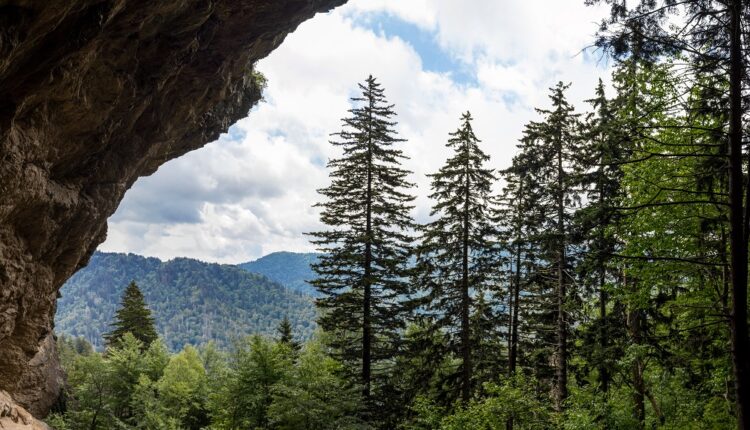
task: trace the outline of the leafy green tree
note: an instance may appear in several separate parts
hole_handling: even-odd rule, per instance
[[[357,418],[361,405],[357,394],[346,381],[341,378],[341,364],[329,356],[323,345],[314,340],[305,345],[295,365],[286,377],[275,385],[273,392],[273,401],[269,408],[269,419],[271,427],[283,430],[369,429],[371,427]]]
[[[122,339],[126,333],[130,333],[141,342],[143,348],[147,348],[152,342],[158,338],[154,324],[154,320],[142,294],[135,281],[131,281],[122,296],[120,309],[116,313],[115,321],[112,324],[112,330],[104,336],[106,343],[108,347],[116,346]]]
[[[217,427],[225,429],[248,428],[266,428],[270,425],[268,411],[273,399],[274,386],[285,378],[292,365],[290,350],[285,346],[265,339],[256,334],[237,346],[230,356],[229,368],[226,373],[225,384],[220,387],[220,393],[210,402],[215,409],[210,412]]]
[[[151,343],[147,350],[143,354],[143,373],[153,381],[158,381],[162,376],[166,367],[170,361],[170,354],[164,343],[160,338]]]
[[[138,429],[151,430],[177,430],[181,428],[179,420],[170,413],[159,399],[156,384],[147,375],[141,374],[135,387],[132,397],[132,402],[131,406],[134,414],[134,427]]]
[[[451,414],[447,415],[438,406],[422,400],[416,403],[417,416],[412,422],[403,427],[408,430],[436,429],[443,430],[505,430],[508,422],[513,422],[517,429],[547,429],[556,427],[555,416],[549,412],[551,406],[541,398],[531,389],[537,384],[520,373],[498,384],[494,383],[487,383],[484,390],[487,394],[485,398],[479,400],[475,400]]]
[[[182,428],[199,430],[210,424],[207,407],[207,379],[205,370],[198,351],[190,346],[186,346],[180,353],[172,357],[164,370],[163,375],[156,384],[159,400],[163,406],[167,416],[175,418]]]
[[[748,83],[746,70],[749,35],[746,24],[750,11],[750,3],[739,0],[720,2],[693,0],[664,3],[644,0],[630,5],[615,1],[607,0],[611,5],[611,16],[601,24],[598,44],[620,59],[633,55],[655,63],[669,56],[682,55],[688,59],[687,71],[683,75],[695,79],[696,75],[706,75],[720,85],[700,85],[703,89],[701,109],[713,111],[722,122],[709,128],[723,138],[722,169],[726,175],[727,185],[724,204],[728,212],[725,223],[728,245],[731,309],[727,319],[731,336],[731,355],[733,363],[735,394],[739,428],[750,429],[750,338],[748,324],[748,238],[750,232],[750,215],[748,193],[746,149],[747,114],[750,106],[747,102]],[[687,136],[697,129],[691,124],[682,124],[670,130]],[[669,124],[651,123],[652,130],[661,128]],[[684,206],[695,207],[691,199],[680,202]],[[602,0],[587,0],[589,4],[601,4]],[[685,24],[674,25],[677,21]]]
[[[621,254],[624,280],[617,299],[627,306],[626,324],[629,340],[626,350],[626,364],[630,374],[629,384],[633,387],[633,413],[639,428],[646,428],[650,420],[667,421],[667,416],[655,392],[662,381],[649,382],[649,374],[663,367],[695,374],[690,384],[695,389],[700,385],[706,402],[718,393],[707,384],[710,374],[726,374],[727,350],[717,355],[715,340],[727,339],[720,344],[728,345],[727,332],[716,328],[726,321],[729,305],[729,277],[727,272],[726,177],[723,173],[725,147],[721,136],[711,131],[721,119],[708,111],[693,108],[693,95],[702,92],[703,81],[696,85],[684,80],[676,67],[666,64],[640,64],[621,77],[633,88],[649,88],[637,95],[637,103],[629,108],[633,116],[631,133],[636,139],[634,158],[638,160],[625,166],[623,182],[628,192],[621,208],[628,216],[617,231],[624,244]],[[700,370],[691,364],[697,353],[700,357]],[[685,102],[675,103],[682,94],[687,94]],[[723,357],[721,365],[713,359]]]
[[[72,428],[78,429],[99,430],[115,428],[121,422],[114,414],[114,399],[117,395],[117,388],[112,385],[112,372],[108,364],[100,354],[93,354],[85,356],[78,356],[67,370],[68,383],[71,388],[69,393],[64,421]]]
[[[406,156],[395,146],[404,141],[396,136],[393,105],[388,105],[382,87],[371,75],[360,87],[363,95],[352,99],[357,105],[343,121],[344,129],[335,135],[340,139],[331,143],[343,151],[342,156],[328,162],[332,184],[318,191],[325,200],[317,206],[322,207],[321,220],[329,230],[314,233],[314,242],[324,254],[313,267],[318,277],[311,282],[322,295],[316,302],[321,312],[319,323],[323,329],[334,334],[330,338],[336,355],[344,362],[346,371],[353,375],[356,369],[365,402],[369,402],[374,379],[382,381],[386,373],[379,365],[397,354],[400,336],[408,310],[401,298],[409,292],[407,265],[412,241],[409,232],[413,225],[410,215],[412,196],[406,192],[412,185],[406,180],[409,173],[400,166]]]
[[[108,385],[112,388],[114,394],[111,399],[111,406],[114,416],[125,423],[132,424],[136,421],[133,411],[133,394],[141,376],[146,370],[142,342],[135,338],[130,332],[126,332],[116,346],[108,349],[106,362],[109,373]]]

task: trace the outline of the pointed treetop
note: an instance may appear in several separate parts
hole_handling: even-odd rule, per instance
[[[126,333],[130,333],[143,344],[144,349],[148,347],[152,342],[158,338],[154,324],[154,320],[143,296],[135,281],[131,281],[122,296],[120,309],[116,313],[115,320],[112,324],[113,329],[104,336],[107,347],[117,346]]]

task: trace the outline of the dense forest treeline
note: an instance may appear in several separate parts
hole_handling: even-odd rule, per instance
[[[165,406],[158,415],[172,420],[145,428],[382,429],[695,429],[750,428],[750,345],[747,310],[748,240],[750,233],[750,161],[746,139],[749,6],[742,1],[641,1],[633,9],[618,1],[586,1],[612,5],[612,15],[601,26],[597,44],[615,59],[612,89],[599,83],[586,111],[576,111],[565,96],[570,84],[561,83],[550,89],[550,101],[525,128],[511,166],[493,166],[466,112],[446,141],[451,155],[430,177],[431,221],[419,226],[411,217],[413,188],[401,148],[408,143],[396,133],[396,112],[373,76],[360,85],[361,92],[332,142],[342,154],[328,163],[332,183],[321,191],[321,220],[325,228],[310,235],[322,254],[314,265],[320,334],[298,350],[289,339],[289,329],[280,327],[282,342],[252,336],[223,354],[208,346],[200,353],[189,347],[153,374],[145,363],[139,376],[149,396],[112,400],[113,416],[136,428],[143,419],[137,405],[195,399],[200,419],[194,419],[190,407]],[[112,367],[123,349],[144,358],[161,344],[139,345],[128,335],[104,356],[87,352],[72,360],[72,368],[93,359]],[[163,381],[173,361],[190,362],[199,376],[194,382]],[[86,384],[73,384],[67,421],[82,409]],[[170,383],[185,387],[184,396],[171,397]],[[225,382],[219,388],[201,384],[200,379]],[[196,398],[186,391],[204,386]],[[216,370],[225,378],[202,376]],[[323,363],[307,369],[311,359]]]

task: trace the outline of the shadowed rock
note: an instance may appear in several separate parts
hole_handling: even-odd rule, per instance
[[[301,22],[346,0],[181,0],[145,1],[115,0],[11,0],[0,3],[0,387],[35,416],[43,416],[55,401],[63,381],[56,354],[51,327],[58,289],[73,272],[84,265],[98,244],[106,238],[106,222],[137,177],[153,173],[161,164],[213,140],[247,112],[262,96],[251,65],[274,49]]]

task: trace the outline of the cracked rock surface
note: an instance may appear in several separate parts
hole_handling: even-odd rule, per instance
[[[85,264],[94,250],[106,238],[106,220],[116,209],[126,190],[141,176],[153,173],[161,164],[215,139],[260,100],[261,92],[251,66],[276,48],[299,23],[346,0],[10,0],[0,1],[0,391],[0,410],[14,402],[34,416],[44,416],[55,402],[64,379],[58,363],[53,334],[53,319],[58,291],[66,279]],[[8,417],[0,414],[0,428],[5,425]]]

